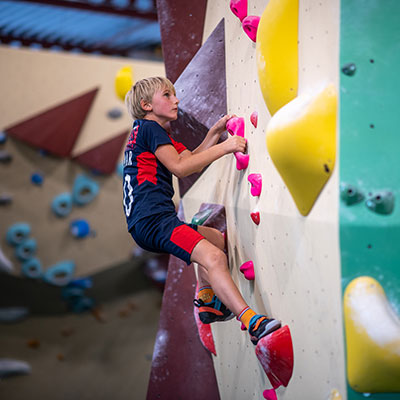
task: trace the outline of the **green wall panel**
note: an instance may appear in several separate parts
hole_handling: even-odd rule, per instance
[[[340,237],[342,272],[342,290],[344,291],[349,282],[357,277],[365,275],[371,276],[380,282],[394,310],[400,315],[400,0],[341,0],[340,67],[354,62],[356,70],[352,76],[340,71],[340,182],[356,186],[365,197],[363,201],[348,206],[343,200],[340,204]],[[367,208],[365,200],[370,194],[383,190],[391,191],[395,200],[394,210],[389,214],[379,214]],[[400,400],[400,393],[370,394],[369,399]],[[363,394],[354,391],[348,385],[348,400],[366,399]]]

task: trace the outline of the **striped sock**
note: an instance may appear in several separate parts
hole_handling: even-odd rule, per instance
[[[246,329],[249,329],[249,324],[252,317],[257,314],[249,307],[245,307],[238,316],[237,319],[239,320],[245,325]]]
[[[198,298],[202,300],[205,303],[209,303],[212,299],[214,295],[214,292],[211,286],[204,286],[200,288],[198,294]]]

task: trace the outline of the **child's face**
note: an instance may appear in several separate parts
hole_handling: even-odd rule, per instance
[[[174,92],[169,89],[165,87],[160,90],[156,90],[153,96],[151,103],[152,109],[151,111],[154,116],[161,121],[166,122],[172,121],[177,119],[178,111],[178,105],[179,101],[175,95]]]

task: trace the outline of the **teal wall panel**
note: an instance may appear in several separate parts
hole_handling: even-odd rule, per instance
[[[364,199],[354,204],[348,205],[342,200],[340,204],[340,237],[343,292],[351,280],[360,276],[367,275],[376,279],[382,286],[394,310],[400,315],[400,76],[400,0],[342,0],[341,5],[340,61],[342,69],[340,79],[340,183],[353,185],[364,195]],[[369,209],[366,205],[366,200],[371,195],[384,190],[390,191],[394,197],[394,210],[388,214],[380,214]],[[371,394],[368,399],[400,400],[400,393],[387,393],[383,394]],[[365,399],[364,395],[355,391],[348,387],[348,400]],[[355,64],[355,73],[351,75],[343,72],[343,67],[350,63]]]

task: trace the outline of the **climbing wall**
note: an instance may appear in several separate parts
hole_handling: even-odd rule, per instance
[[[341,91],[341,107],[340,177],[341,189],[340,218],[340,239],[345,318],[348,385],[348,400],[363,399],[363,393],[370,393],[370,399],[398,399],[400,395],[400,320],[400,276],[399,272],[400,256],[397,245],[400,235],[400,211],[398,206],[400,174],[397,167],[399,143],[397,113],[397,100],[400,87],[397,75],[400,59],[399,45],[400,31],[398,20],[400,5],[397,1],[365,1],[361,14],[358,1],[343,1],[341,5],[340,81]]]
[[[274,89],[271,101],[274,107],[267,105],[260,83],[270,84],[267,79],[277,73],[271,70],[265,78],[259,72],[263,49],[246,35],[239,19],[230,10],[228,1],[208,2],[203,42],[209,37],[219,23],[224,20],[225,37],[227,96],[227,112],[244,118],[249,158],[248,168],[237,170],[235,157],[231,154],[213,163],[183,196],[183,204],[187,220],[191,219],[204,203],[224,204],[226,212],[229,261],[233,278],[251,307],[281,320],[282,324],[289,327],[293,341],[294,363],[293,375],[287,387],[281,386],[275,391],[279,399],[328,399],[336,393],[346,398],[345,370],[338,221],[338,161],[332,148],[336,148],[336,119],[335,100],[338,89],[339,13],[339,1],[299,1],[283,1],[283,10],[276,10],[276,1],[249,1],[247,14],[261,17],[260,26],[268,19],[279,21],[294,9],[298,11],[298,29],[286,30],[284,22],[276,25],[274,37],[283,41],[274,49],[274,40],[267,60],[288,60],[280,71],[287,79]],[[217,356],[213,357],[221,399],[260,399],[264,390],[272,387],[255,354],[255,349],[245,332],[241,331],[238,320],[212,326]],[[304,133],[303,125],[311,124],[319,118],[327,123],[328,129],[314,127],[311,132],[323,145],[311,144],[293,149],[294,138],[286,137],[283,144],[279,144],[279,136],[287,134],[287,126],[300,134]],[[285,147],[300,165],[318,156],[318,167],[312,165],[295,179],[305,186],[310,185],[313,192],[311,199],[307,198],[308,190],[297,192],[291,185],[291,170],[285,158]],[[262,190],[260,196],[251,196],[248,176],[251,172],[262,175]],[[240,266],[250,260],[254,261],[255,281],[247,281],[239,270]],[[270,150],[266,145],[266,134],[277,137]],[[320,104],[328,105],[329,116],[316,110]],[[250,121],[250,116],[255,110],[258,114],[257,128]],[[259,212],[260,224],[256,225],[249,214]],[[286,89],[288,94],[286,98],[280,99],[273,95]],[[263,16],[267,5],[273,6],[269,15]],[[309,147],[315,150],[316,154],[304,153]],[[224,93],[212,93],[213,97],[224,97]],[[317,153],[322,146],[322,154]],[[287,18],[296,18],[291,14]]]
[[[6,242],[6,233],[11,225],[21,222],[29,223],[31,230],[30,237],[37,242],[36,256],[41,262],[43,271],[64,260],[72,260],[75,264],[75,276],[87,276],[110,268],[130,259],[134,243],[126,230],[126,222],[123,214],[121,192],[122,180],[116,169],[120,160],[131,122],[124,105],[115,92],[115,77],[121,68],[128,65],[132,68],[134,80],[165,73],[163,63],[137,61],[106,57],[13,49],[4,46],[0,48],[2,87],[3,96],[0,105],[0,130],[8,131],[8,139],[0,148],[13,158],[9,163],[2,163],[0,170],[0,194],[12,197],[11,203],[0,205],[0,249],[14,265],[13,274],[21,276],[21,262],[15,257],[15,249]],[[63,193],[72,193],[75,180],[79,175],[84,175],[94,182],[99,192],[89,204],[73,204],[70,214],[60,218],[53,213],[51,207],[54,198]],[[77,219],[85,219],[90,225],[91,233],[87,237],[78,239],[70,233],[70,223]],[[36,172],[44,178],[42,184],[32,184],[31,177]],[[108,117],[110,110],[120,114],[119,118]]]

